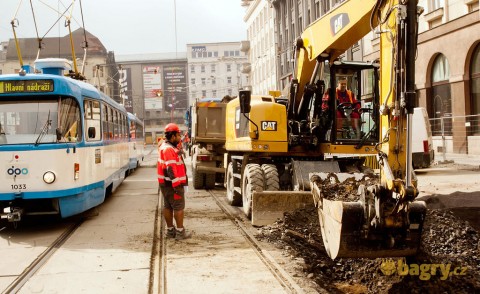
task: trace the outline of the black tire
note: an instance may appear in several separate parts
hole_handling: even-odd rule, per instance
[[[205,174],[201,173],[196,169],[197,161],[197,149],[194,149],[194,150],[191,162],[192,177],[194,189],[203,189],[205,180]]]
[[[263,164],[261,167],[264,177],[264,190],[267,191],[279,191],[280,189],[279,176],[278,171],[275,165],[271,164]]]
[[[213,189],[215,187],[216,179],[216,174],[205,174],[205,188],[208,189]]]
[[[252,197],[254,191],[263,191],[263,172],[259,164],[247,164],[245,168],[245,172],[242,183],[242,190],[243,210],[247,217],[251,219],[252,211]]]
[[[226,182],[227,196],[227,201],[230,205],[235,206],[241,206],[242,204],[242,195],[234,190],[234,183],[235,179],[233,175],[233,164],[231,161],[228,165],[227,170],[227,178]]]
[[[205,174],[198,172],[195,168],[192,172],[193,182],[194,189],[203,189],[204,185],[205,178]]]

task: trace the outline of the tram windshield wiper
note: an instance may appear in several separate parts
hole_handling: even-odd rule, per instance
[[[37,146],[42,140],[45,135],[46,134],[47,134],[52,124],[52,120],[50,118],[50,111],[49,109],[47,120],[41,130],[38,137],[37,138],[35,142],[35,146]]]

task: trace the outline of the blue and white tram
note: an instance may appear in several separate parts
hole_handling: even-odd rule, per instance
[[[133,172],[140,164],[144,159],[144,125],[142,121],[132,113],[127,113],[128,122],[129,130],[129,173]]]
[[[64,218],[83,212],[104,202],[106,194],[114,191],[121,183],[129,170],[129,153],[128,149],[129,133],[127,113],[124,107],[100,92],[91,85],[62,75],[62,70],[67,68],[43,68],[43,74],[0,75],[0,167],[1,171],[0,200],[0,217],[9,221],[19,221],[23,215],[57,214]]]

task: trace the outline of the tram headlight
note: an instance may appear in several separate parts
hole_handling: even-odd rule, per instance
[[[53,172],[49,171],[47,172],[43,175],[43,179],[45,183],[50,184],[54,182],[56,178],[55,174]]]

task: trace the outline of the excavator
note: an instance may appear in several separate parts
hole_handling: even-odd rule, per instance
[[[418,27],[418,18],[422,11],[414,0],[347,0],[307,27],[296,41],[293,73],[287,97],[267,95],[252,95],[250,91],[240,91],[239,96],[227,104],[226,127],[225,182],[228,202],[232,205],[241,206],[254,225],[263,225],[283,215],[283,211],[313,204],[317,208],[322,238],[326,252],[330,258],[362,258],[401,257],[414,255],[419,248],[426,209],[425,203],[417,200],[417,181],[412,165],[412,116],[416,102],[415,83],[415,62]],[[371,31],[378,35],[380,58],[371,62],[345,61],[342,57],[348,49],[355,45]],[[345,78],[358,101],[344,104],[330,98],[336,95],[336,83]],[[343,198],[333,197],[340,189],[340,185],[352,186],[359,183],[358,190]],[[358,129],[354,131],[349,115],[353,110],[360,114]],[[333,190],[320,183],[333,184]]]

